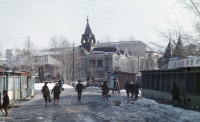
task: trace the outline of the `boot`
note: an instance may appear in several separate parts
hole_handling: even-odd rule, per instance
[[[54,103],[52,104],[55,104],[55,100],[54,98]]]

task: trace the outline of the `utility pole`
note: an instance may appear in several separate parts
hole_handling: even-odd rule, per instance
[[[30,60],[30,38],[28,36],[28,60]]]
[[[73,67],[72,71],[73,69],[72,74],[72,81],[74,81],[74,41],[73,43]]]

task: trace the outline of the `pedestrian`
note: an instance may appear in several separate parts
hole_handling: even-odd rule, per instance
[[[116,83],[114,78],[113,81],[114,84],[112,93],[116,92]]]
[[[88,75],[87,80],[87,85],[89,88],[90,82],[90,77]]]
[[[129,88],[129,89],[131,93],[131,97],[133,98],[134,92],[134,85],[132,81],[131,82]]]
[[[7,116],[8,114],[6,109],[9,104],[9,96],[7,95],[7,91],[5,89],[3,92],[4,98],[1,99],[3,99],[3,103],[1,107],[2,113],[3,111],[4,116]]]
[[[175,105],[179,104],[178,103],[179,98],[180,100],[180,93],[176,83],[175,82],[171,91],[171,95],[173,95],[173,96],[172,100],[175,101]]]
[[[51,94],[54,93],[54,103],[52,104],[55,104],[55,100],[57,99],[57,104],[59,104],[60,95],[61,91],[60,86],[59,88],[58,84],[57,82],[52,90]]]
[[[116,80],[116,90],[120,95],[120,87],[119,82],[120,81]]]
[[[125,84],[124,88],[125,88],[127,95],[128,99],[129,98],[129,94],[130,90],[129,92],[130,86],[129,82],[128,80]]]
[[[81,99],[81,96],[83,87],[83,83],[82,85],[80,80],[79,79],[77,86],[76,84],[76,88],[78,95],[78,101],[82,100]]]
[[[94,77],[93,75],[92,79],[93,87],[94,85]]]
[[[47,100],[50,99],[50,94],[48,86],[47,87],[48,82],[45,82],[44,86],[42,88],[42,93],[46,104],[45,104],[47,107]]]
[[[108,100],[108,97],[109,89],[106,81],[104,81],[104,84],[102,86],[102,92],[104,102],[105,100],[105,95],[107,100]]]
[[[136,84],[134,86],[135,98],[137,101],[139,92],[140,86],[136,81]]]
[[[62,90],[62,88],[63,84],[61,80],[59,80],[58,83],[61,90]]]

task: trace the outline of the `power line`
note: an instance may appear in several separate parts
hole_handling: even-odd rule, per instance
[[[15,4],[8,3],[2,2],[0,2],[1,3],[5,4],[10,5],[16,6],[23,7],[27,8],[32,9],[43,11],[52,12],[62,14],[68,14],[74,16],[78,16],[79,17],[84,15],[81,15],[75,14],[60,12],[54,11],[42,9],[40,8],[29,7]],[[123,21],[132,22],[145,23],[156,23],[154,22],[148,22],[134,21],[126,20],[112,19],[97,17],[91,16],[91,17],[99,19],[109,20],[116,21]]]
[[[56,2],[43,1],[45,0],[41,1],[44,2],[54,4],[65,6],[68,6],[77,8],[86,9],[98,11],[105,12],[114,13],[126,15],[139,16],[143,16],[141,15],[136,15],[124,13],[114,12],[109,11],[105,11],[89,8],[74,6],[65,4],[55,3]],[[111,7],[107,6],[104,6],[102,7],[113,8],[120,10],[125,10],[133,12],[142,13],[154,14],[154,15],[144,15],[149,17],[153,16],[157,16],[159,15],[155,15],[155,14],[159,14],[160,17],[160,15],[163,16],[169,15],[168,16],[170,15],[175,16],[183,16],[181,15],[174,15],[170,14],[156,13],[147,12],[141,11],[132,10],[120,8]],[[98,6],[103,6],[101,5],[95,5]],[[79,2],[81,3],[86,3],[84,2]],[[72,0],[73,2],[75,1],[73,0]],[[76,1],[78,2],[80,1]]]
[[[134,11],[134,12],[145,13],[154,14],[158,14],[163,15],[163,13],[155,13],[143,11],[134,10],[127,9],[115,7],[112,7],[103,5],[99,5],[98,3],[98,5],[93,3],[85,2],[74,0],[70,0],[74,2],[75,1],[82,3],[91,4],[97,6],[102,6],[103,7],[117,9],[124,10],[133,12]],[[174,16],[182,16],[184,15],[172,15]],[[173,14],[164,14],[167,15],[171,15]]]

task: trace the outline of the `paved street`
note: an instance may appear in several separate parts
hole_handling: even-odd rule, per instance
[[[2,117],[2,113],[0,116],[0,121],[9,121],[18,122],[16,121],[34,122],[38,121],[45,122],[107,122],[111,121],[116,122],[127,122],[138,121],[146,122],[165,121],[165,122],[172,121],[176,122],[179,121],[183,121],[200,122],[200,116],[199,112],[185,110],[180,108],[176,108],[169,105],[159,104],[153,100],[145,99],[144,98],[137,101],[133,104],[126,104],[123,102],[128,101],[134,100],[134,98],[126,98],[125,91],[120,94],[110,94],[113,96],[109,100],[104,102],[102,98],[100,89],[87,89],[83,91],[82,101],[80,102],[77,101],[77,96],[76,92],[72,89],[66,89],[61,95],[61,97],[59,105],[54,105],[51,103],[46,107],[43,99],[41,95],[36,95],[36,97],[30,101],[25,102],[21,102],[21,108],[14,108],[8,109],[8,117]],[[114,106],[113,103],[114,100],[118,100],[122,102],[121,106]],[[35,92],[38,93],[39,91]]]

